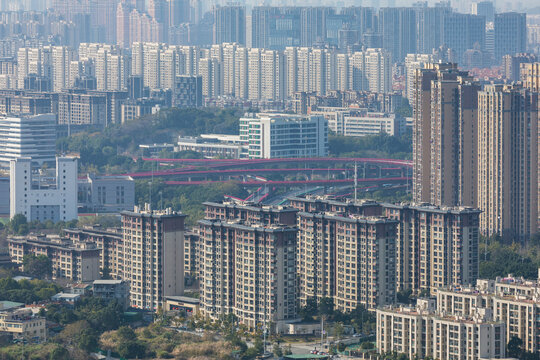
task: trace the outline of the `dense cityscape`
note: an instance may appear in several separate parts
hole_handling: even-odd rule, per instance
[[[200,0],[0,0],[0,359],[242,359],[486,360],[491,359],[540,359],[540,3],[475,0],[429,1],[381,0],[291,3],[283,1],[223,2]]]

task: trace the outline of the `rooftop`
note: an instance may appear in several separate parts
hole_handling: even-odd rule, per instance
[[[11,301],[3,300],[4,301],[0,301],[0,311],[7,311],[22,307],[24,306],[24,303],[15,302]]]

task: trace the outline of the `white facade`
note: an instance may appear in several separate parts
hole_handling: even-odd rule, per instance
[[[407,354],[410,358],[421,358],[430,357],[442,360],[458,360],[501,359],[505,357],[506,342],[504,322],[493,321],[493,314],[487,309],[476,309],[471,316],[462,316],[448,315],[434,308],[432,301],[419,300],[416,308],[403,307],[395,308],[377,309],[377,348],[380,353],[394,352]]]
[[[0,163],[7,166],[11,160],[24,157],[31,157],[33,162],[41,163],[54,161],[56,149],[56,117],[52,114],[42,114],[38,115],[8,116],[0,117]]]
[[[363,115],[343,116],[343,135],[348,136],[355,136],[359,137],[369,135],[375,135],[383,133],[393,136],[399,135],[400,131],[400,126],[399,121],[394,114],[374,113],[367,113]]]
[[[408,54],[405,59],[406,83],[405,94],[411,104],[413,100],[414,84],[416,69],[422,69],[428,63],[432,63],[437,61],[437,57],[432,54]]]
[[[328,155],[328,121],[322,116],[310,116],[270,113],[248,113],[242,118],[240,118],[240,139],[249,144],[249,158],[293,158],[316,157],[324,157]]]
[[[12,160],[10,164],[10,217],[20,214],[24,215],[28,221],[38,220],[44,222],[51,219],[53,222],[66,221],[77,219],[77,158],[59,157],[56,160],[56,175],[55,182],[41,185],[41,179],[37,179],[36,173],[32,174],[32,159],[28,158],[24,158]]]

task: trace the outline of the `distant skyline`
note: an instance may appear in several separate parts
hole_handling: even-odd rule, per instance
[[[381,7],[411,6],[415,3],[424,2],[423,0],[342,0],[335,1],[319,0],[241,0],[237,1],[223,0],[205,0],[204,8],[209,9],[215,4],[224,5],[233,2],[242,4],[250,7],[262,5],[283,6],[331,6],[335,7],[354,6]],[[0,9],[4,11],[9,10],[34,10],[41,11],[52,3],[52,0],[0,0]],[[495,0],[494,2],[497,12],[512,11],[524,11],[537,8],[539,9],[536,13],[540,13],[540,6],[537,0]],[[477,1],[471,0],[451,0],[451,7],[461,12],[470,12],[471,4]],[[439,2],[439,0],[425,0],[430,7]],[[147,8],[150,0],[145,0]]]

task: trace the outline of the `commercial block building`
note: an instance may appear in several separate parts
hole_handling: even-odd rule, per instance
[[[184,288],[184,215],[168,209],[161,211],[152,210],[148,204],[142,209],[135,207],[133,211],[122,211],[123,244],[124,252],[123,279],[130,283],[130,302],[132,307],[154,310],[163,305],[165,296],[174,295],[182,295]]]
[[[135,199],[135,184],[133,179],[129,176],[97,176],[93,174],[87,174],[86,178],[78,180],[78,204],[82,212],[118,212],[126,210],[133,210]]]
[[[41,165],[45,162],[54,162],[56,150],[56,117],[52,114],[42,114],[40,115],[26,115],[14,116],[12,115],[0,117],[0,164],[6,166],[12,160],[24,157],[31,157],[33,161]]]
[[[185,108],[200,107],[203,105],[202,86],[202,76],[196,76],[180,75],[176,77],[174,85],[173,95],[172,100],[172,104],[174,107]]]
[[[36,220],[43,222],[50,220],[54,222],[77,219],[77,158],[57,157],[54,181],[42,181],[37,171],[32,169],[33,158],[21,158],[10,161],[10,216],[12,217],[18,214],[24,215],[28,221]]]

